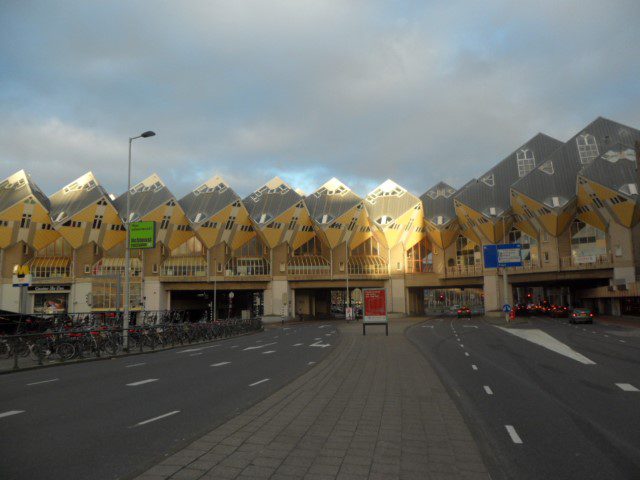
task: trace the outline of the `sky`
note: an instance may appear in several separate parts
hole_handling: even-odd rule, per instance
[[[418,196],[442,179],[457,188],[476,178],[540,131],[564,142],[599,115],[640,129],[640,4],[637,0],[439,1],[318,0],[138,1],[35,1],[2,0],[0,6],[0,178],[24,168],[48,195],[89,171],[114,195],[126,191],[128,138],[150,129],[158,133],[154,138],[136,140],[133,145],[133,184],[156,172],[179,198],[214,175],[221,175],[239,195],[247,195],[276,175],[309,194],[333,176],[363,196],[389,177]]]

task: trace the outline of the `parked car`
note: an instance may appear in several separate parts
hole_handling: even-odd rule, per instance
[[[463,318],[470,317],[471,315],[471,310],[469,307],[463,306],[464,307],[460,307],[457,311],[457,314],[458,318]]]
[[[456,312],[462,307],[459,305],[454,305],[449,307],[447,312],[446,313],[447,316],[454,316],[458,313]]]
[[[524,304],[517,304],[515,307],[515,315],[518,316],[526,316],[527,314],[527,306]]]
[[[582,308],[575,308],[569,320],[570,323],[593,323],[593,314],[590,309]]]

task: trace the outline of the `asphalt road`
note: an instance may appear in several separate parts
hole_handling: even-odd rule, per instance
[[[461,409],[479,443],[494,479],[640,479],[640,330],[606,325],[569,325],[567,319],[534,318],[518,324],[505,331],[489,319],[475,317],[468,319],[443,318],[430,320],[408,330],[407,335],[431,361]],[[551,347],[565,353],[561,354],[546,347]]]
[[[334,325],[318,323],[279,328],[243,337],[159,352],[109,360],[54,367],[0,376],[0,479],[110,479],[130,477],[145,470],[245,409],[270,395],[321,360],[340,340]]]

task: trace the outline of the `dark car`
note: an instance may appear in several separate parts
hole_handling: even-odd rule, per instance
[[[570,313],[568,307],[564,306],[552,306],[550,309],[550,316],[554,318],[568,318]]]
[[[458,318],[465,317],[470,317],[471,315],[471,309],[467,307],[461,307],[457,310],[457,314]]]
[[[590,309],[582,308],[575,308],[569,320],[570,323],[593,323],[593,314]]]
[[[527,306],[524,304],[517,304],[515,307],[515,315],[518,316],[526,316],[527,314]]]

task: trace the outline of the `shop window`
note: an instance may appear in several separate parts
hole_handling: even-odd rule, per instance
[[[539,249],[537,240],[525,233],[513,227],[509,233],[509,243],[517,243],[521,244],[521,253],[523,261],[536,262],[538,258],[538,253]]]

